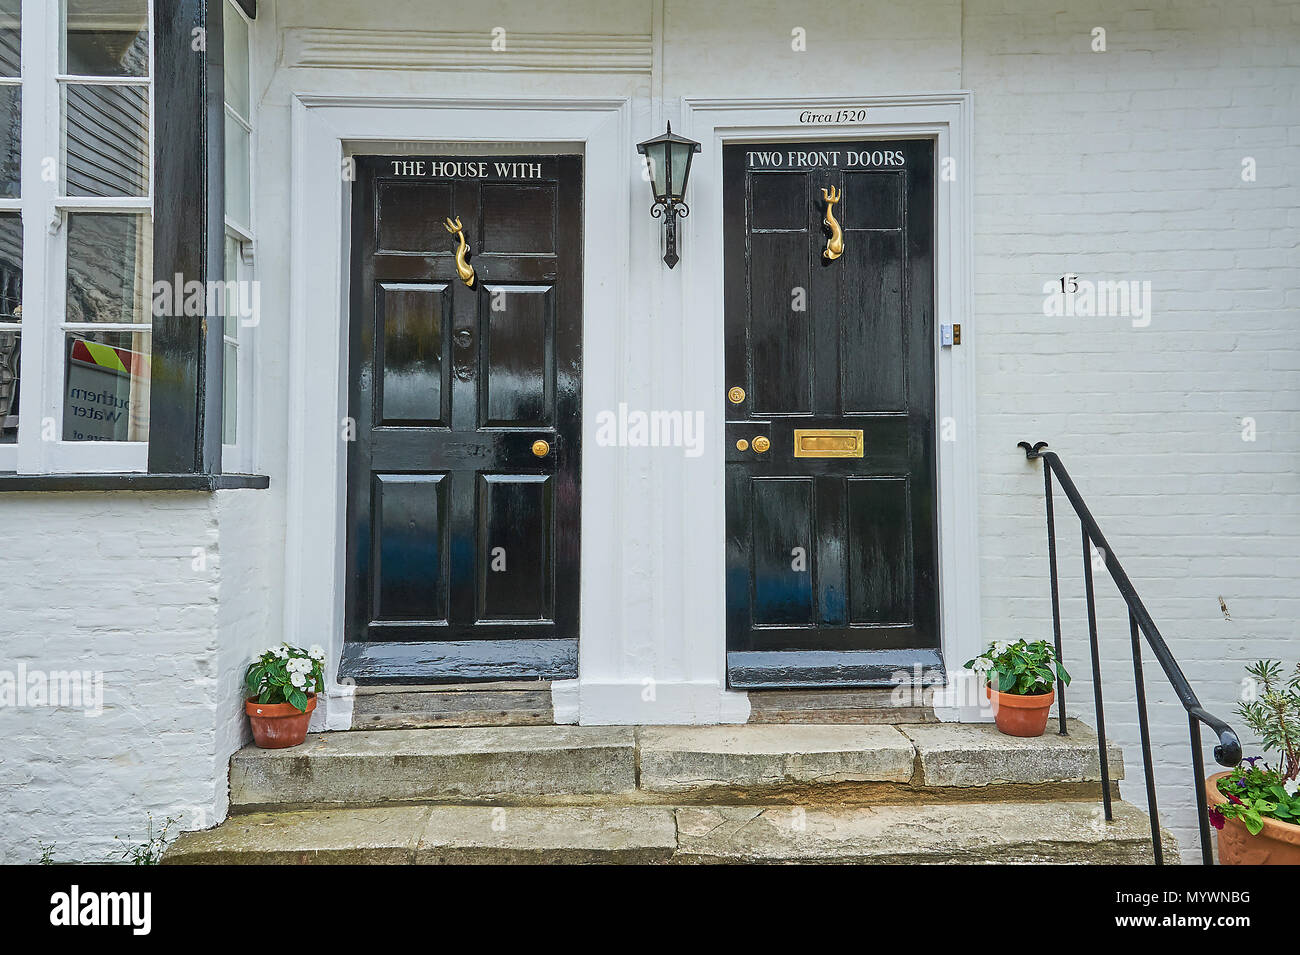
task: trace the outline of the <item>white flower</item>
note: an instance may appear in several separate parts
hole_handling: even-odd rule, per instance
[[[978,673],[983,673],[989,671],[992,667],[991,662],[985,658],[981,657],[974,660],[973,670]]]
[[[322,647],[317,644],[313,644],[308,651],[308,656],[312,659],[318,661],[323,662],[325,658],[325,653]]]
[[[292,673],[290,678],[293,685],[298,688],[303,688],[306,683],[306,678],[302,673],[298,672]]]

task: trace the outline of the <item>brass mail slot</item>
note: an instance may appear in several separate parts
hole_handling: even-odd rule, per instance
[[[814,457],[818,458],[863,457],[864,451],[863,430],[820,429],[794,430],[794,456],[803,458]]]

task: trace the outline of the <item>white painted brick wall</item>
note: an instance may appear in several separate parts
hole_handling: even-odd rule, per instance
[[[44,706],[0,709],[0,862],[28,862],[39,858],[42,845],[50,845],[58,861],[106,861],[130,842],[143,842],[149,812],[159,824],[169,815],[180,819],[177,829],[208,826],[223,817],[228,799],[226,763],[244,733],[237,677],[253,650],[270,641],[267,625],[268,551],[258,529],[265,525],[263,491],[229,491],[216,494],[124,493],[5,495],[0,534],[0,578],[4,583],[0,631],[0,669],[14,672],[21,661],[30,671],[87,670],[104,672],[104,711],[92,718],[77,710]]]
[[[1142,11],[1122,2],[1070,3],[1068,13],[1030,0],[966,0],[962,80],[976,95],[976,273],[983,621],[988,638],[1051,635],[1041,468],[1024,462],[1017,441],[1048,440],[1065,462],[1205,706],[1243,729],[1233,712],[1243,663],[1264,655],[1296,660],[1300,567],[1300,185],[1300,6],[1293,3],[1148,2]],[[1149,653],[1146,672],[1162,818],[1193,860],[1196,823],[1185,716]],[[1144,805],[1126,614],[1105,574],[1098,609],[1109,730],[1126,752],[1125,798]],[[1151,280],[1154,316],[1144,329],[1123,318],[1045,318],[1041,286],[1067,272],[1091,279]],[[1070,712],[1093,719],[1078,526],[1064,498],[1057,495],[1066,654],[1077,683],[1068,694]],[[1090,52],[1091,30],[1106,27],[1108,52]],[[1257,441],[1243,442],[1241,418],[1257,420]],[[1256,159],[1258,181],[1242,182],[1241,161]],[[1233,619],[1225,621],[1217,600],[1222,594]]]

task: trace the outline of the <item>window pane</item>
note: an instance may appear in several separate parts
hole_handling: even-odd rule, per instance
[[[237,402],[238,380],[238,347],[229,341],[225,345],[223,365],[223,444],[235,445],[237,437]]]
[[[22,0],[0,0],[0,75],[15,77],[20,76],[20,29]]]
[[[18,198],[20,194],[21,166],[21,87],[16,85],[2,85],[0,89],[0,198]]]
[[[147,214],[73,213],[68,216],[66,321],[70,323],[99,322],[151,324],[152,225]]]
[[[77,332],[67,334],[65,341],[66,384],[64,406],[63,441],[147,441],[149,428],[150,334],[143,331]]]
[[[17,438],[19,411],[19,382],[18,378],[21,335],[17,330],[0,328],[0,445],[15,443]]]
[[[64,0],[65,28],[61,71],[68,74],[102,76],[147,76],[149,63],[148,30],[148,0]]]
[[[246,120],[250,119],[249,43],[248,25],[241,15],[233,9],[232,3],[226,0],[224,21],[225,83],[225,102],[231,106]]]
[[[247,229],[251,224],[250,181],[250,141],[248,132],[236,121],[227,115],[225,125],[225,152],[226,216]]]
[[[238,283],[239,273],[240,242],[234,237],[226,234],[224,246],[224,276],[228,289],[236,289],[235,295],[227,294],[224,299],[224,336],[237,340],[239,325],[239,306],[240,302],[237,284],[233,286],[229,283]]]
[[[150,160],[149,147],[149,94],[146,86],[108,86],[68,85],[65,90],[65,116],[67,196],[119,197],[147,195]]]
[[[14,213],[0,213],[0,324],[21,322],[23,259],[21,214]]]
[[[16,440],[18,423],[20,331],[12,326],[4,327],[4,323],[20,323],[22,319],[22,230],[20,213],[2,213],[0,217],[0,444],[13,444]]]

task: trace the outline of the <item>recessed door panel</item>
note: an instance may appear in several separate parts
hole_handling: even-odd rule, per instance
[[[555,254],[556,222],[555,189],[524,184],[500,183],[486,183],[483,187],[483,248],[486,253],[533,254]]]
[[[444,474],[407,475],[375,473],[372,512],[376,518],[372,564],[378,586],[372,592],[371,620],[384,622],[419,620],[433,622],[445,621],[447,613],[447,480]]]
[[[755,625],[809,625],[815,621],[814,593],[812,584],[815,560],[814,487],[812,478],[794,479],[757,479],[752,481],[753,618]]]
[[[888,624],[907,625],[911,623],[913,602],[913,576],[910,570],[910,522],[907,480],[903,478],[882,479],[847,479],[847,527],[850,622],[857,624]]]
[[[902,237],[898,231],[850,231],[842,261],[840,322],[843,410],[847,414],[906,410],[906,363],[899,358],[907,353],[909,328],[903,292]]]
[[[480,402],[486,427],[523,427],[540,428],[550,426],[555,384],[554,361],[554,291],[549,286],[493,285],[486,288],[480,302],[482,310],[482,394]]]
[[[727,621],[728,681],[734,687],[875,686],[944,674],[939,650],[934,431],[933,143],[922,139],[885,142],[727,145],[723,155],[725,361],[728,396],[719,396],[726,419]]]
[[[548,620],[552,618],[551,591],[554,531],[553,481],[551,475],[481,475],[479,479],[478,513],[480,524],[478,539],[484,549],[478,558],[479,575],[477,617],[481,620]]]
[[[450,320],[451,295],[446,284],[386,284],[379,285],[376,368],[381,370],[379,420],[385,424],[411,424],[446,425],[448,420],[450,389],[443,377],[448,366],[446,350],[449,343],[444,334]]]
[[[769,266],[753,275],[748,304],[748,336],[751,359],[748,388],[754,413],[764,414],[773,409],[794,413],[811,411],[812,334],[807,307],[809,268],[806,254],[807,237],[805,232],[755,233],[750,239],[755,255]]]
[[[380,253],[397,253],[436,254],[444,251],[447,245],[446,234],[438,217],[430,214],[433,210],[451,207],[454,183],[448,181],[432,183],[403,179],[395,179],[379,184],[379,201],[375,210],[383,212],[374,224],[378,234],[375,238],[376,251]]]

